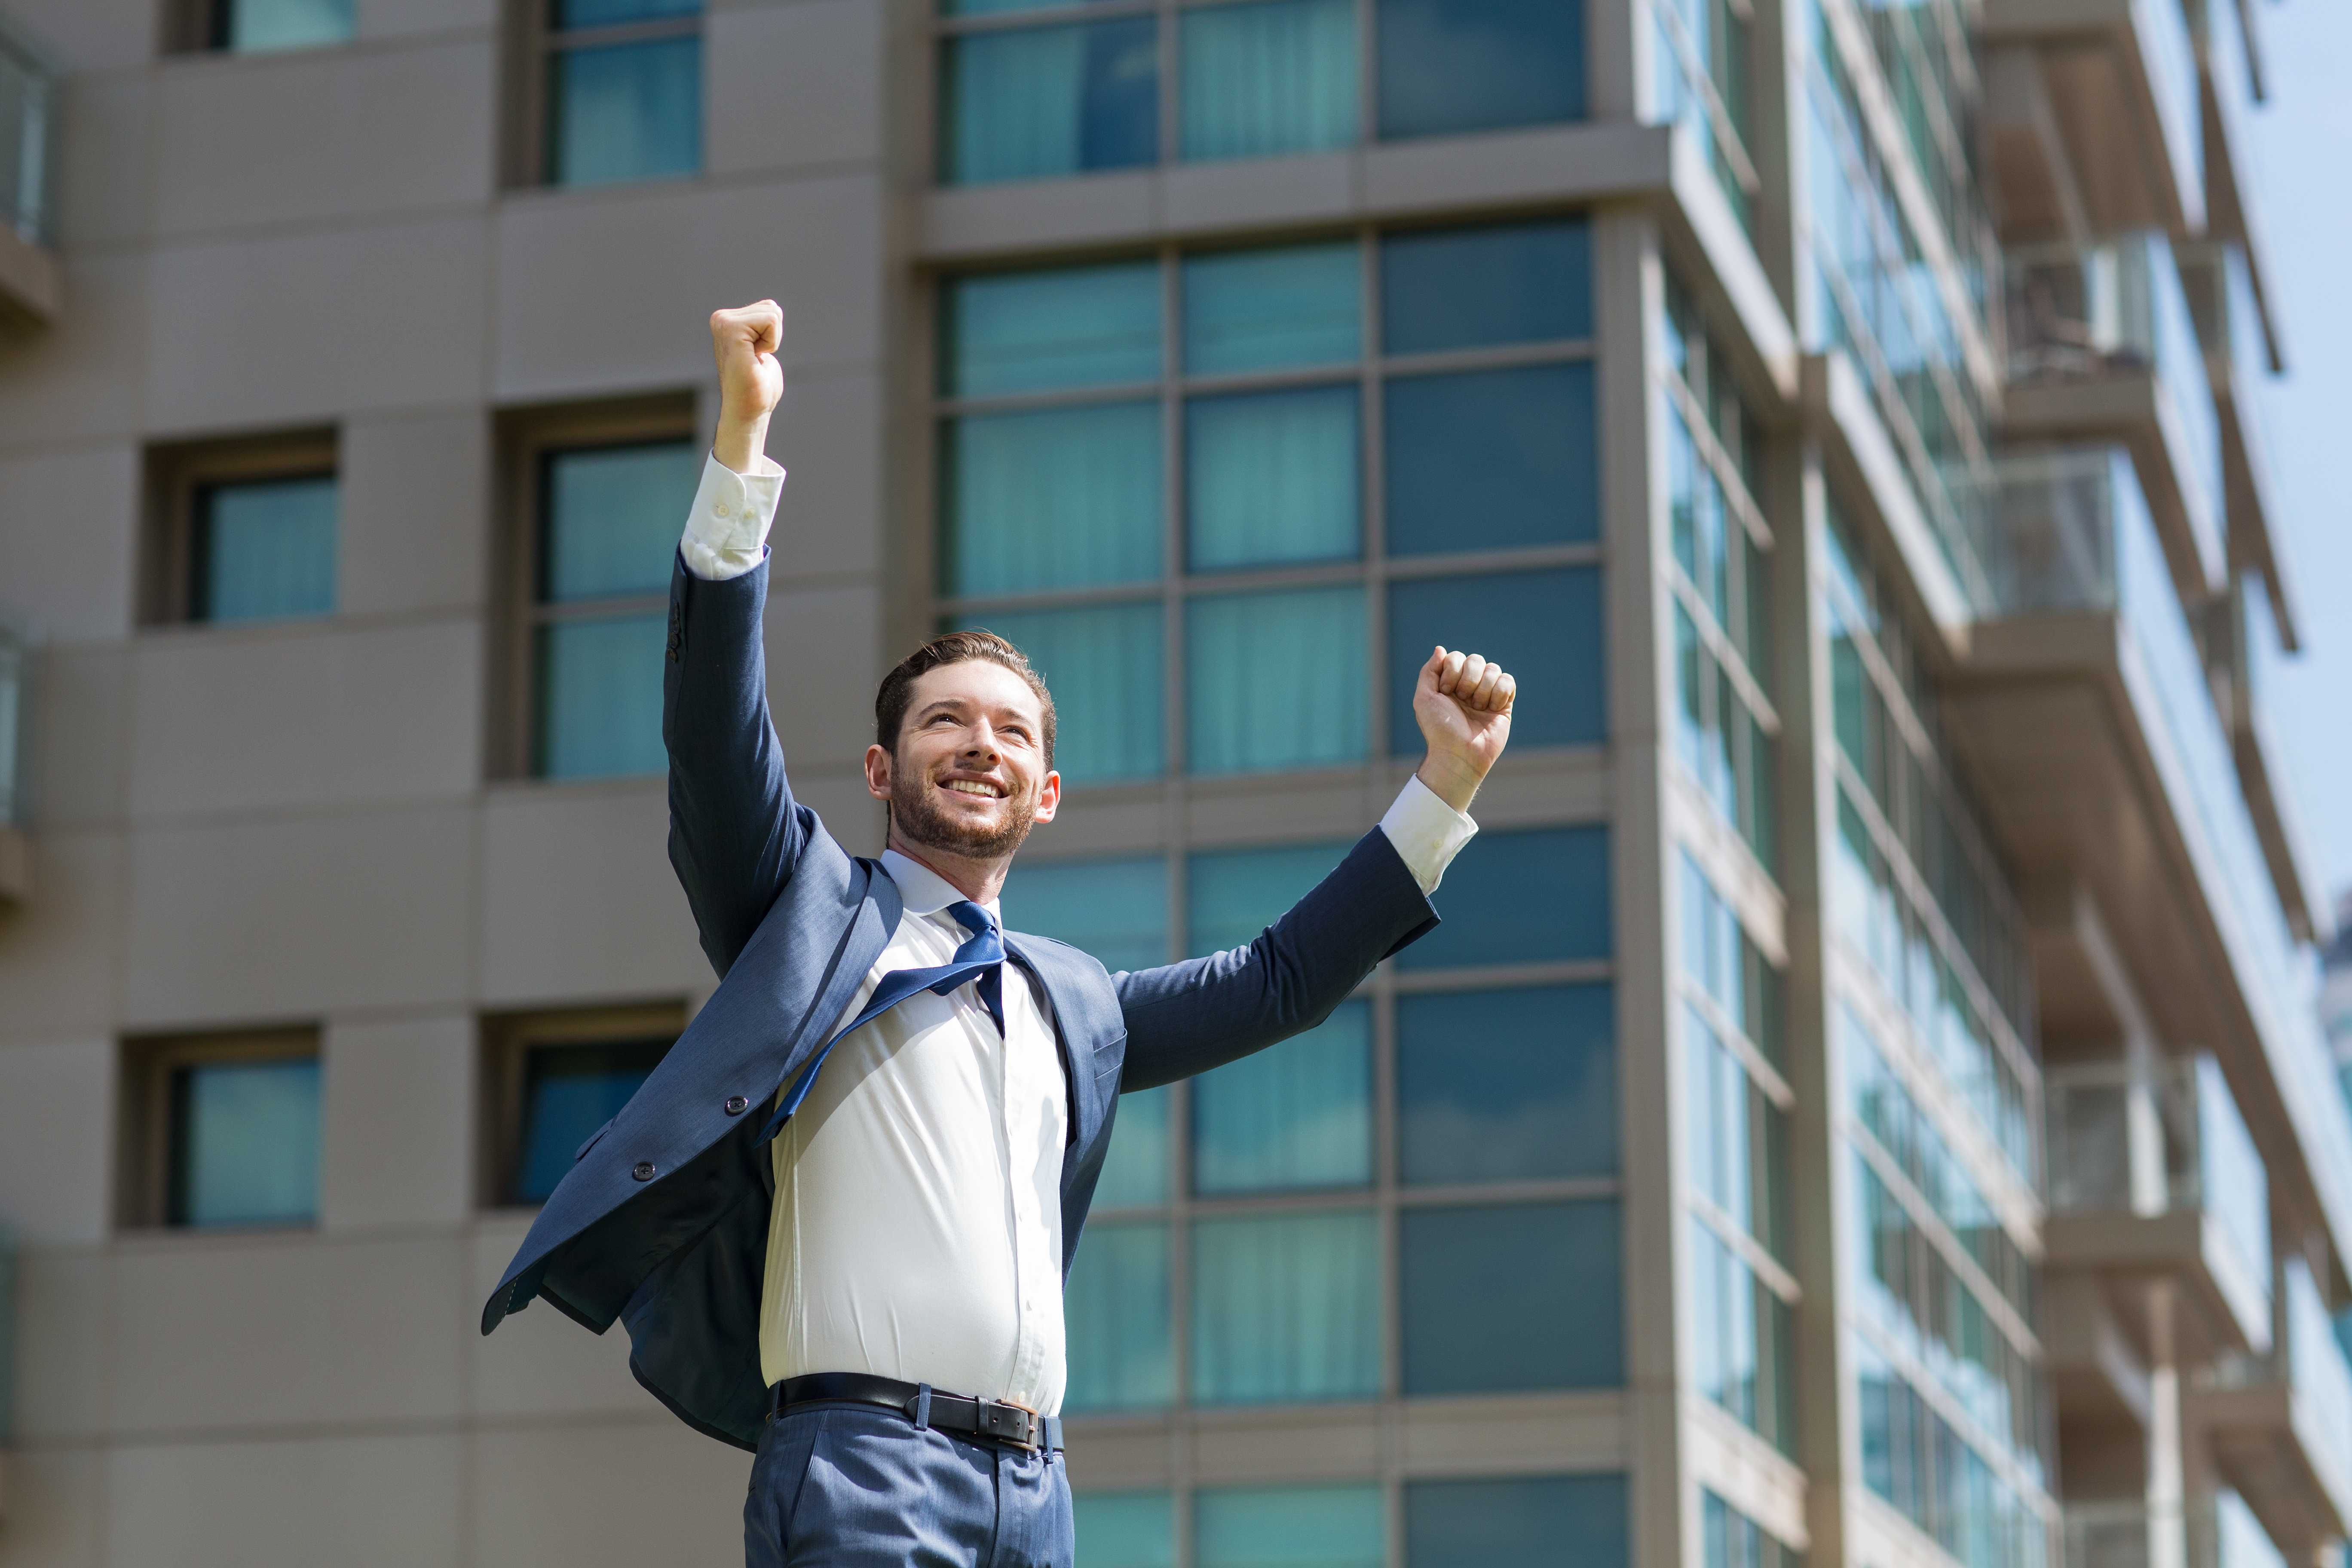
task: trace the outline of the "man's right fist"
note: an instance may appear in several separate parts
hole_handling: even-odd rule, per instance
[[[781,398],[783,378],[779,356],[783,313],[773,300],[763,300],[751,305],[715,311],[709,321],[720,384],[721,406],[713,450],[720,462],[740,472],[752,472],[764,443],[767,422]]]

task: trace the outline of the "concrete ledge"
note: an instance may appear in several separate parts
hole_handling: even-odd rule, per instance
[[[62,269],[56,253],[25,240],[6,226],[0,226],[0,308],[42,327],[54,321],[63,306]]]
[[[0,825],[0,905],[25,901],[31,894],[31,858],[29,839],[21,829]]]

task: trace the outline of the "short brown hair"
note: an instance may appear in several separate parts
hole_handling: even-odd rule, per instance
[[[1009,641],[987,630],[972,629],[944,634],[929,640],[902,660],[884,678],[875,700],[877,742],[895,756],[896,746],[911,699],[911,687],[918,678],[933,669],[962,662],[982,661],[998,664],[1020,676],[1036,696],[1043,708],[1043,746],[1046,770],[1053,768],[1056,729],[1056,710],[1050,690],[1022,652]]]

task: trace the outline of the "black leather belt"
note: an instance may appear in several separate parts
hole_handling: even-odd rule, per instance
[[[1013,1404],[945,1393],[921,1384],[864,1373],[824,1373],[793,1377],[772,1387],[771,1418],[799,1406],[822,1403],[864,1403],[899,1411],[918,1425],[1004,1442],[1029,1451],[1064,1452],[1061,1420]]]

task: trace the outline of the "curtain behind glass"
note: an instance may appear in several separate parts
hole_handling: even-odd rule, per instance
[[[1227,5],[1180,13],[1181,157],[1201,160],[1297,153],[1345,146],[1355,141],[1358,76],[1353,0],[1276,0],[1271,4]]]
[[[1360,553],[1359,389],[1344,385],[1191,399],[1186,405],[1188,553],[1192,570],[1204,571],[1274,563],[1353,559]]]
[[[349,41],[354,34],[353,0],[233,0],[224,7],[219,45],[236,52],[257,52],[325,46]]]
[[[1368,1211],[1203,1220],[1193,1226],[1192,1373],[1194,1401],[1207,1405],[1373,1398],[1380,1386],[1380,1264],[1376,1221]]]
[[[560,51],[550,63],[550,183],[564,185],[582,185],[690,174],[701,167],[701,38],[687,37]]]
[[[1172,1499],[1165,1490],[1120,1493],[1080,1493],[1073,1499],[1076,1538],[1084,1543],[1084,1561],[1087,1568],[1176,1568]]]
[[[1083,25],[980,34],[948,40],[943,78],[946,97],[940,162],[944,183],[961,184],[1040,177],[1153,162],[1158,158],[1156,22],[1145,17]]]
[[[535,772],[545,778],[574,778],[661,773],[667,764],[660,730],[665,629],[663,613],[559,623],[541,625],[537,633],[538,696]]]
[[[1192,376],[1228,374],[1294,366],[1347,363],[1360,354],[1362,258],[1358,244],[1351,240],[1321,245],[1187,256],[1181,268],[1184,367]]]
[[[301,479],[219,486],[206,491],[202,500],[193,611],[197,619],[224,622],[331,614],[335,607],[338,551],[339,483],[333,476]]]
[[[1201,956],[1245,945],[1254,940],[1334,868],[1349,851],[1345,842],[1193,855],[1187,863],[1186,956]]]
[[[1367,1185],[1372,1178],[1371,1059],[1370,1004],[1359,1000],[1342,1005],[1325,1023],[1306,1033],[1205,1073],[1193,1080],[1192,1172],[1194,1190],[1202,1194]]]
[[[1322,766],[1360,761],[1370,746],[1365,672],[1363,589],[1349,587],[1193,599],[1187,605],[1188,725],[1191,771],[1205,774]]]
[[[941,553],[942,592],[953,596],[1141,582],[1158,577],[1161,568],[1162,444],[1159,405],[1140,402],[961,417],[944,431],[945,513]]]
[[[948,396],[972,397],[1159,380],[1161,363],[1160,268],[1156,260],[968,277],[952,281],[943,294],[940,389]]]
[[[1385,1561],[1385,1511],[1380,1489],[1370,1485],[1325,1487],[1206,1489],[1196,1494],[1194,1556],[1199,1568],[1381,1568]]]
[[[1169,1227],[1164,1222],[1103,1223],[1090,1226],[1069,1276],[1065,1305],[1067,1329],[1067,1412],[1157,1408],[1171,1403],[1174,1388],[1169,1265]]]
[[[629,594],[663,595],[668,586],[683,513],[699,480],[704,455],[697,444],[680,441],[554,453],[545,460],[539,595],[545,602],[561,602]]]
[[[1003,888],[1002,908],[1007,931],[1033,932],[1080,947],[1114,973],[1152,966],[1168,962],[1168,869],[1163,858],[1105,861],[1018,863]]]
[[[316,1217],[319,1166],[320,1063],[314,1058],[205,1064],[182,1069],[174,1076],[174,1178],[171,1217],[174,1223],[195,1226],[308,1224]]]
[[[1157,777],[1165,768],[1162,612],[1157,601],[1066,610],[993,614],[971,618],[1022,648],[1054,696],[1056,710],[1055,766],[1068,785]]]
[[[1093,1200],[1093,1212],[1158,1205],[1166,1202],[1171,1188],[1170,1163],[1171,1086],[1164,1086],[1120,1095],[1110,1144],[1104,1161]]]

